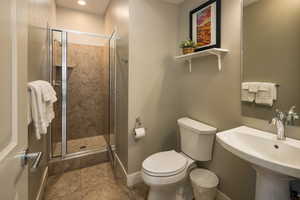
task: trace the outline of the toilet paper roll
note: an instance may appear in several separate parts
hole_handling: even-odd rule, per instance
[[[135,139],[139,139],[145,136],[146,134],[146,129],[144,128],[136,128],[134,132],[134,135]]]

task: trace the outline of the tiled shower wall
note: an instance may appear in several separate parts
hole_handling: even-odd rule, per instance
[[[88,137],[105,134],[105,123],[107,119],[107,112],[108,86],[109,88],[108,79],[109,71],[106,56],[106,46],[97,46],[78,44],[68,43],[68,91],[67,114],[67,130],[68,134],[67,136],[68,140]],[[60,86],[56,86],[56,90],[59,95],[59,102],[55,105],[56,119],[53,124],[52,139],[53,142],[57,142],[61,141],[61,111],[60,92],[61,94]],[[61,60],[60,62],[61,55],[61,48],[59,42],[55,42],[54,47],[54,71],[55,80],[60,84],[61,76]]]

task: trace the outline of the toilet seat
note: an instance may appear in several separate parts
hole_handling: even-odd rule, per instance
[[[188,163],[189,163],[187,158],[173,150],[170,151],[160,152],[152,155],[147,158],[142,164],[143,172],[151,176],[158,177],[167,177],[174,176],[181,173],[188,167]]]

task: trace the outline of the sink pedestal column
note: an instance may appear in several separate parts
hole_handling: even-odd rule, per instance
[[[292,178],[284,175],[278,174],[267,169],[256,166],[253,166],[256,171],[257,176],[256,179],[256,191],[255,200],[286,200],[290,199],[289,182],[294,179]]]

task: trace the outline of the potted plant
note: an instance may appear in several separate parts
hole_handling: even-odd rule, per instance
[[[184,54],[186,54],[193,53],[195,50],[196,45],[194,41],[190,40],[184,40],[186,41],[182,41],[180,45],[181,49],[182,47],[183,53]]]

